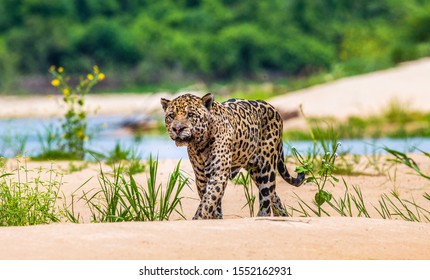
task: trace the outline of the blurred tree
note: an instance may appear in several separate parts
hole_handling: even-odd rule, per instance
[[[341,0],[249,0],[245,1],[219,0],[74,0],[1,0],[0,6],[0,70],[9,76],[46,74],[49,65],[64,65],[71,72],[97,64],[108,72],[108,77],[124,83],[172,83],[196,79],[210,81],[260,77],[301,76],[341,68],[344,74],[354,74],[386,67],[400,61],[430,55],[430,0],[411,0],[407,1],[389,0],[363,0],[359,1]]]
[[[76,50],[80,55],[91,58],[95,64],[108,65],[113,67],[116,65],[120,66],[125,65],[131,66],[140,59],[140,53],[130,32],[119,23],[105,18],[97,18],[87,23],[85,31],[77,43]]]

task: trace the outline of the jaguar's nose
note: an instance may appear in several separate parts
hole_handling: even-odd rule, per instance
[[[176,123],[172,126],[172,130],[177,134],[178,134],[184,130],[185,128],[185,126],[179,123]]]

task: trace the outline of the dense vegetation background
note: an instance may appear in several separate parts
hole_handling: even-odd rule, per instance
[[[46,84],[47,72],[50,65],[64,66],[69,73],[87,71],[96,63],[107,75],[105,86],[113,89],[165,84],[207,83],[243,80],[265,81],[270,80],[284,81],[321,73],[331,73],[334,77],[356,74],[386,67],[402,61],[430,55],[430,0],[362,0],[358,1],[342,0],[248,0],[244,1],[224,0],[159,0],[1,0],[0,8],[0,93],[15,93],[19,91],[41,92]]]

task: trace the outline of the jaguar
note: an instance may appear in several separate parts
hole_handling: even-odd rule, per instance
[[[165,125],[170,138],[179,146],[186,146],[187,150],[195,175],[195,180],[200,201],[199,205],[193,219],[219,219],[223,218],[221,203],[228,181],[236,176],[242,168],[248,170],[259,191],[259,207],[258,216],[285,216],[286,212],[280,198],[276,192],[276,177],[277,171],[285,181],[294,186],[299,187],[305,180],[305,173],[299,172],[295,178],[288,171],[285,163],[282,137],[283,129],[283,121],[278,111],[267,102],[260,100],[231,99],[221,103],[215,101],[213,94],[209,93],[201,97],[191,94],[184,94],[170,100],[161,97],[161,104],[165,114]]]

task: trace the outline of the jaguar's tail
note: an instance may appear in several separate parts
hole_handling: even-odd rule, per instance
[[[304,182],[305,178],[305,173],[302,172],[297,174],[297,177],[295,178],[290,175],[286,167],[284,159],[283,142],[282,144],[282,140],[279,145],[279,157],[277,165],[277,168],[280,174],[285,181],[294,186],[298,187]]]

